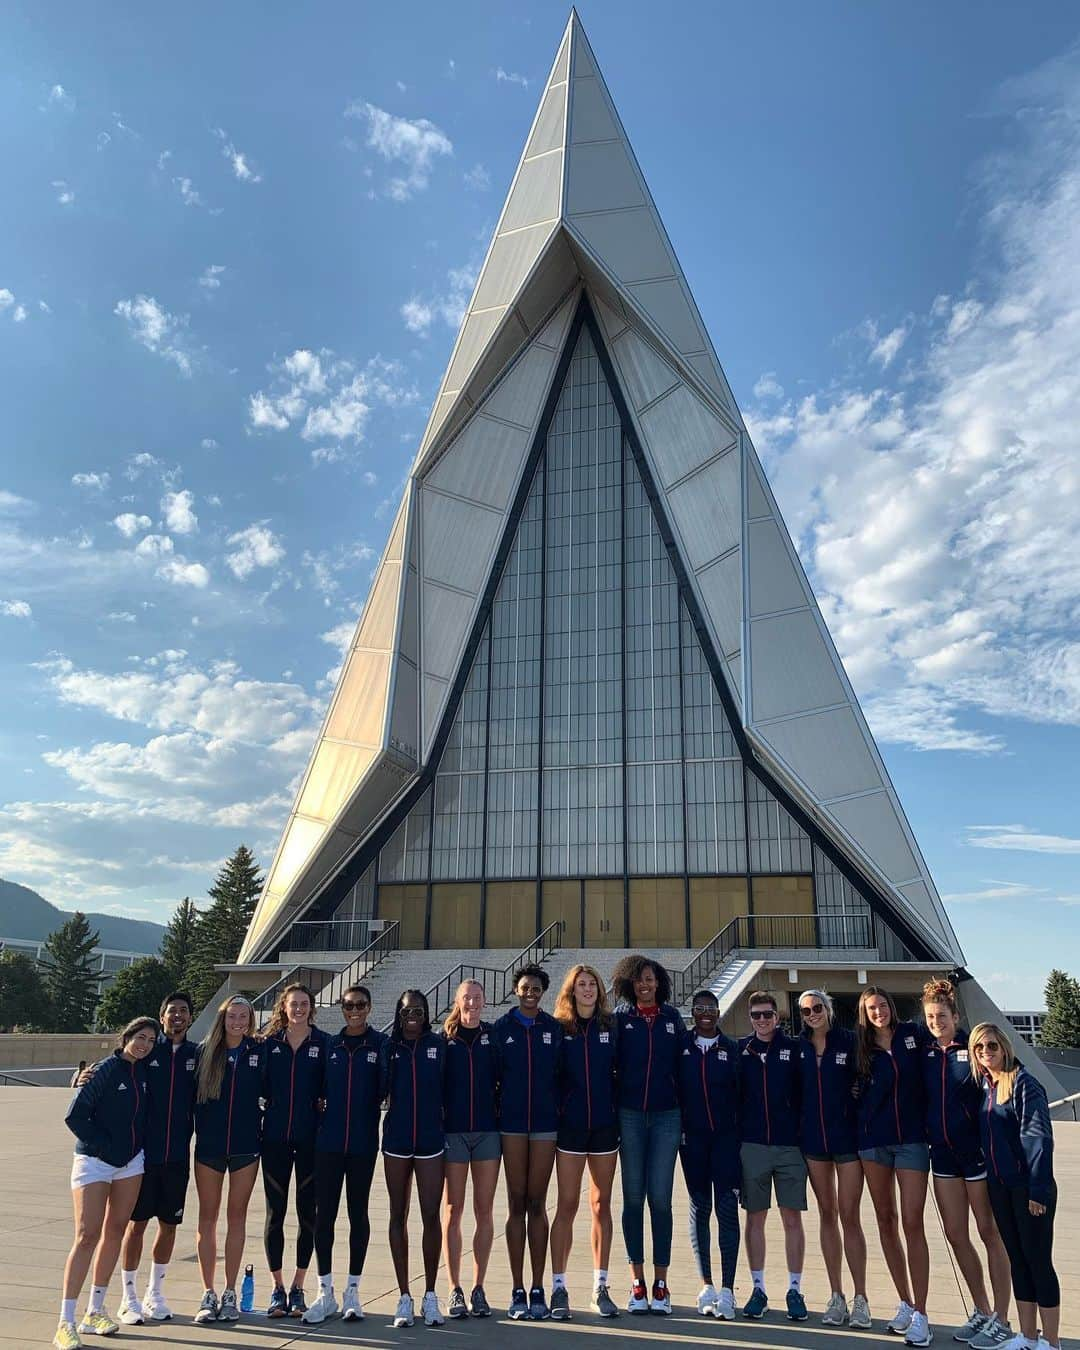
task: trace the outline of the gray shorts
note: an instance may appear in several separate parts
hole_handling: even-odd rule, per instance
[[[501,1158],[501,1138],[498,1131],[451,1132],[445,1135],[445,1162],[466,1164],[473,1162],[496,1160]]]
[[[504,1131],[501,1136],[508,1138],[526,1138],[530,1141],[546,1141],[555,1142],[557,1139],[557,1131],[508,1132]]]
[[[882,1146],[860,1150],[859,1154],[861,1161],[874,1163],[897,1170],[908,1170],[925,1173],[930,1172],[930,1147],[924,1143],[909,1143],[905,1144]]]
[[[807,1166],[801,1150],[796,1146],[776,1146],[744,1141],[741,1147],[742,1182],[741,1197],[742,1207],[749,1212],[767,1211],[771,1206],[772,1191],[774,1186],[778,1205],[782,1208],[799,1211],[807,1210]]]

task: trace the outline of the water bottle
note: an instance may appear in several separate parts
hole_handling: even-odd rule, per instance
[[[254,1309],[254,1289],[253,1266],[247,1264],[242,1283],[240,1308],[244,1313],[251,1313]]]

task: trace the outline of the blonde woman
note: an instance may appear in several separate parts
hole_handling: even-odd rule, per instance
[[[147,1112],[144,1061],[156,1044],[158,1025],[153,1017],[140,1017],[129,1023],[119,1034],[119,1047],[76,1092],[64,1121],[77,1139],[71,1181],[76,1235],[65,1265],[60,1318],[53,1344],[59,1350],[75,1350],[81,1344],[78,1333],[113,1335],[120,1329],[104,1310],[105,1292],[119,1255],[124,1232],[140,1190],[144,1168],[143,1146]],[[76,1330],[75,1305],[93,1259],[93,1280],[88,1310]]]
[[[570,969],[555,1000],[554,1017],[564,1030],[558,1085],[559,1121],[556,1146],[557,1212],[551,1228],[550,1245],[553,1274],[551,1318],[569,1321],[571,1314],[566,1277],[584,1170],[588,1166],[590,1179],[591,1241],[593,1261],[592,1308],[603,1317],[616,1317],[618,1310],[608,1291],[608,1268],[612,1238],[611,1195],[619,1148],[618,1116],[615,1094],[616,1030],[602,979],[593,967],[579,963]]]
[[[450,1013],[445,1020],[442,1034],[445,1045],[443,1092],[445,1147],[445,1186],[444,1249],[451,1290],[447,1314],[452,1318],[486,1317],[492,1314],[483,1288],[494,1237],[493,1209],[502,1153],[497,1114],[498,1061],[490,1025],[481,1019],[486,1000],[483,985],[469,978],[458,986]],[[475,1229],[472,1244],[474,1279],[468,1303],[461,1284],[462,1230],[467,1182],[471,1174]]]
[[[997,1024],[981,1023],[972,1028],[969,1041],[976,1071],[983,1086],[983,1103],[980,1113],[981,1140],[988,1164],[988,1188],[990,1201],[1011,1265],[1013,1287],[1021,1333],[1005,1344],[1008,1350],[1023,1350],[1045,1345],[1060,1350],[1060,1284],[1052,1262],[1053,1228],[1058,1194],[1053,1172],[1053,1135],[1045,1089],[1018,1061],[1009,1035]],[[1042,1339],[1038,1339],[1037,1325],[1041,1321]]]
[[[254,1039],[255,1019],[253,1007],[247,999],[236,994],[221,1003],[206,1039],[200,1044],[195,1101],[195,1177],[199,1206],[196,1242],[197,1257],[205,1291],[195,1321],[199,1324],[239,1320],[236,1287],[243,1255],[247,1209],[258,1171],[261,1139],[261,1097],[265,1095],[264,1048]],[[225,1255],[225,1287],[219,1303],[214,1287],[217,1256],[217,1226],[226,1173],[229,1177]]]

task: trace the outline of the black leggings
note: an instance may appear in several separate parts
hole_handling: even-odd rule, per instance
[[[334,1232],[343,1184],[345,1188],[349,1222],[349,1275],[358,1277],[362,1274],[370,1239],[369,1196],[377,1154],[377,1142],[364,1154],[316,1153],[314,1168],[316,1211],[314,1242],[320,1276],[331,1275]]]
[[[264,1141],[262,1148],[262,1171],[266,1203],[264,1243],[268,1265],[271,1272],[281,1271],[284,1257],[284,1223],[288,1205],[288,1192],[292,1173],[295,1166],[296,1182],[295,1206],[299,1225],[296,1244],[296,1269],[306,1270],[310,1264],[313,1251],[316,1208],[314,1178],[314,1145]]]
[[[1056,1210],[1057,1190],[1053,1185],[1045,1213],[1038,1217],[1031,1215],[1028,1208],[1029,1191],[1027,1186],[1007,1187],[988,1177],[988,1191],[992,1209],[1010,1261],[1014,1296],[1018,1302],[1034,1303],[1043,1308],[1057,1308],[1060,1304],[1060,1284],[1052,1263],[1053,1225]]]

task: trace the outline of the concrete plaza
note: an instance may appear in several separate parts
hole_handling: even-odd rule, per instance
[[[870,1248],[869,1298],[876,1323],[871,1333],[822,1329],[819,1316],[827,1295],[812,1198],[807,1223],[807,1257],[804,1287],[812,1318],[801,1325],[785,1320],[782,1297],[786,1282],[781,1229],[774,1213],[770,1215],[768,1277],[774,1307],[762,1322],[719,1323],[698,1316],[693,1306],[698,1287],[688,1241],[686,1194],[677,1171],[675,1198],[675,1239],[671,1272],[675,1311],[671,1319],[621,1317],[611,1323],[579,1310],[571,1323],[511,1324],[500,1314],[487,1321],[449,1322],[441,1329],[394,1330],[390,1325],[397,1297],[386,1237],[387,1209],[380,1168],[371,1196],[372,1240],[362,1291],[367,1320],[347,1325],[335,1319],[317,1328],[251,1316],[234,1325],[195,1326],[191,1320],[202,1292],[194,1255],[195,1198],[193,1185],[167,1285],[168,1298],[178,1317],[172,1322],[121,1329],[114,1343],[137,1347],[232,1345],[272,1350],[299,1345],[314,1350],[348,1346],[389,1347],[429,1343],[433,1337],[464,1350],[482,1345],[501,1348],[537,1335],[551,1337],[566,1350],[599,1350],[650,1341],[666,1346],[721,1342],[739,1350],[835,1350],[854,1341],[898,1345],[883,1329],[896,1304],[881,1255],[869,1199],[864,1199],[864,1220]],[[5,1314],[0,1320],[0,1348],[49,1345],[56,1324],[62,1271],[72,1232],[69,1180],[72,1140],[62,1121],[69,1094],[61,1089],[0,1087],[0,1173],[3,1177],[0,1233]],[[1056,1173],[1061,1194],[1056,1227],[1056,1260],[1063,1287],[1062,1327],[1067,1341],[1080,1333],[1080,1124],[1056,1124]],[[951,1334],[967,1314],[932,1199],[926,1211],[933,1272],[929,1311],[938,1346],[951,1343]],[[262,1250],[263,1198],[259,1183],[249,1213],[247,1258],[256,1268],[257,1306],[264,1306],[270,1290]],[[591,1273],[585,1203],[579,1214],[569,1281],[572,1299],[584,1309]],[[486,1289],[493,1307],[502,1310],[509,1297],[509,1281],[499,1227],[504,1215],[501,1191],[496,1212],[497,1238]],[[628,1289],[618,1222],[618,1182],[616,1178],[616,1228],[612,1259],[612,1291],[622,1304]],[[740,1259],[737,1298],[742,1302],[750,1291],[745,1259]],[[120,1296],[118,1272],[110,1287],[106,1308],[115,1315]],[[346,1260],[345,1214],[341,1214],[336,1251]],[[414,1265],[419,1268],[419,1233],[413,1235]],[[309,1299],[315,1296],[314,1270],[306,1282]],[[139,1288],[141,1293],[149,1260],[148,1241]],[[420,1278],[412,1284],[418,1308],[422,1289]],[[462,1274],[468,1281],[472,1270],[466,1253]],[[440,1277],[440,1297],[446,1300],[445,1277]]]

